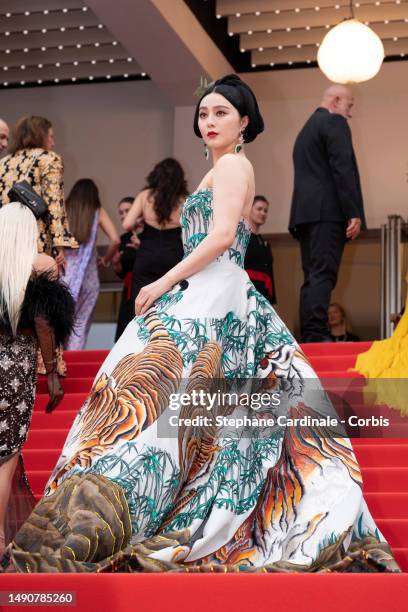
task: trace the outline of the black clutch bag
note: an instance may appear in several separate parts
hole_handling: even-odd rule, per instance
[[[9,202],[17,201],[26,206],[31,210],[37,219],[44,217],[48,213],[48,208],[42,197],[37,194],[33,189],[30,183],[26,179],[18,182],[14,183],[8,194]]]

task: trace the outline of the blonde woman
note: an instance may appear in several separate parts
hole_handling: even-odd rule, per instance
[[[26,519],[34,504],[34,499],[26,480],[21,454],[21,449],[27,437],[35,397],[37,349],[40,347],[46,369],[50,401],[46,410],[50,413],[64,397],[56,369],[55,347],[69,334],[72,325],[74,304],[68,290],[57,282],[57,264],[50,256],[37,253],[38,230],[36,220],[32,212],[20,203],[14,202],[0,209],[0,555],[22,522]]]

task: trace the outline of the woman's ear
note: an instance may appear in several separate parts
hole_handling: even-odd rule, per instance
[[[248,125],[249,124],[249,120],[248,116],[245,116],[241,118],[241,129],[245,129]]]

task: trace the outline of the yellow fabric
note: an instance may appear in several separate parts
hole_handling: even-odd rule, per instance
[[[401,382],[400,384],[380,383],[377,379],[408,379],[408,293],[405,311],[392,336],[385,340],[373,342],[369,350],[358,355],[354,369],[368,379],[364,392],[366,403],[388,406],[400,410],[402,414],[408,415],[408,404],[407,385]]]

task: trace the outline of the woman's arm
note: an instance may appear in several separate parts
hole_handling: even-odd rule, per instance
[[[143,205],[145,201],[148,194],[148,190],[144,190],[138,194],[135,199],[122,224],[125,231],[132,231],[135,227],[139,218],[143,215]]]
[[[40,179],[41,194],[47,205],[50,219],[49,229],[52,239],[53,247],[57,248],[59,253],[63,252],[62,247],[78,248],[78,244],[72,235],[69,230],[64,200],[63,185],[63,162],[61,157],[52,151],[39,157]]]
[[[108,238],[110,242],[110,244],[106,253],[101,259],[103,265],[107,266],[110,262],[118,250],[120,242],[120,238],[115,226],[114,225],[107,212],[102,208],[100,210],[99,224],[102,230]]]
[[[58,267],[56,261],[51,257],[43,253],[40,253],[35,256],[33,263],[33,269],[38,273],[42,273],[46,272],[49,273],[50,277],[54,279],[58,279]]]
[[[34,319],[35,330],[44,364],[47,377],[47,385],[50,398],[45,410],[47,413],[52,412],[63,399],[64,393],[59,381],[59,377],[57,371],[57,361],[56,348],[55,333],[53,328],[45,317],[37,316]]]
[[[238,157],[232,154],[226,154],[216,164],[213,171],[213,228],[192,253],[174,267],[159,280],[141,289],[136,300],[136,314],[143,314],[155,300],[177,283],[196,273],[213,261],[227,249],[231,246],[235,238],[237,227],[243,211],[249,188],[247,174],[243,171],[242,162]]]

